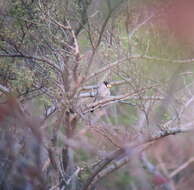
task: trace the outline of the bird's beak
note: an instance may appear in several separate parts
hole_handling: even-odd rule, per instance
[[[111,84],[107,84],[107,88],[111,88],[113,86]]]

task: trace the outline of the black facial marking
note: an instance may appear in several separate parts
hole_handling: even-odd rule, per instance
[[[107,86],[109,83],[106,81],[102,82]]]

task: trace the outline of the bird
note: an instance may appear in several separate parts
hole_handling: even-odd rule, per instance
[[[99,101],[104,99],[110,96],[111,95],[110,88],[113,86],[107,81],[103,81],[103,82],[98,84],[97,90],[94,101],[93,102]],[[91,108],[90,112],[94,112],[94,107],[92,107],[92,110]]]
[[[111,92],[110,89],[112,86],[108,81],[104,81],[98,85],[97,91],[95,97],[94,102],[105,99],[106,98],[111,96]],[[130,105],[130,106],[134,106],[136,105],[132,103],[125,100],[121,100],[117,101],[117,102]]]
[[[101,100],[111,96],[111,93],[110,88],[113,86],[107,81],[103,81],[102,83],[98,85],[97,91],[94,102],[98,100]],[[127,104],[131,106],[133,106],[135,105],[127,101],[123,100],[120,100],[116,102]]]
[[[108,81],[104,81],[98,85],[96,96],[95,101],[98,100],[99,100],[109,97],[111,95],[110,88],[112,87],[110,83]]]

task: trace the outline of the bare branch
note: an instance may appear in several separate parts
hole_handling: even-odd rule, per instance
[[[109,166],[103,170],[102,168],[99,172],[95,172],[95,176],[86,183],[85,188],[83,188],[83,190],[87,190],[97,182],[105,176],[109,174],[118,169],[127,163],[131,160],[131,156],[142,152],[143,151],[148,148],[155,142],[167,136],[174,135],[180,133],[189,132],[193,130],[194,130],[194,127],[189,127],[191,128],[171,128],[167,130],[159,131],[156,132],[149,137],[146,138],[146,137],[141,138],[140,140],[134,143],[127,145],[121,149],[116,151],[112,153],[113,157],[111,157],[111,161],[110,162],[106,164],[106,166],[112,161],[114,160],[114,162]],[[117,157],[123,154],[123,152],[126,152],[125,156],[122,158],[118,160],[115,160]],[[115,156],[116,154],[116,158]]]
[[[0,57],[14,57],[18,58],[31,59],[38,61],[43,62],[47,64],[51,67],[59,72],[61,72],[59,68],[47,59],[45,58],[44,58],[33,56],[21,54],[0,54]]]
[[[141,93],[145,91],[146,90],[156,87],[157,86],[151,86],[149,87],[140,89],[138,92],[130,92],[123,95],[115,96],[111,96],[102,100],[98,101],[88,105],[87,110],[83,111],[84,114],[92,110],[93,112],[95,109],[99,109],[98,108],[108,104],[116,102],[120,100],[124,100],[127,99],[132,98],[138,94],[139,93]]]
[[[86,91],[94,89],[97,89],[98,87],[98,85],[88,85],[90,86],[86,86],[82,87],[81,91]],[[119,80],[121,81],[114,81],[110,82],[111,86],[115,86],[124,84],[128,83],[124,80]]]
[[[169,177],[164,176],[157,168],[156,166],[149,161],[145,153],[142,153],[142,155],[140,157],[141,160],[144,165],[144,168],[155,177],[160,178],[161,182],[163,185],[164,190],[173,190],[175,189],[171,186],[170,181],[168,178]]]
[[[152,19],[154,15],[150,15],[152,16],[147,17],[144,21],[138,24],[132,31],[128,33],[128,39],[130,40],[133,36],[141,27],[147,23]]]
[[[194,162],[194,157],[191,158],[185,162],[185,163],[180,166],[175,170],[169,174],[169,177],[172,178],[175,176],[187,167],[192,163]]]
[[[10,91],[8,88],[0,84],[0,91],[4,93],[4,94],[8,94]]]
[[[115,160],[117,158],[124,153],[122,152],[124,151],[120,152],[117,151],[114,153],[118,152],[115,158],[113,158],[111,164],[107,167],[104,170],[103,168],[97,173],[96,174],[92,179],[89,179],[82,190],[88,190],[92,188],[92,186],[96,184],[96,182],[103,178],[105,176],[106,176],[116,170],[124,165],[132,159],[131,157],[135,155],[140,153],[149,147],[152,143],[147,143],[147,144],[141,147],[139,147],[135,149],[128,149],[128,153],[127,156],[122,157],[121,159]],[[110,163],[110,162],[106,164],[106,165]]]

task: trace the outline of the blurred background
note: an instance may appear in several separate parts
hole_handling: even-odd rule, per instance
[[[51,189],[86,190],[92,189],[101,190],[149,190],[153,189],[176,190],[192,190],[194,185],[193,177],[194,145],[193,135],[194,99],[194,64],[194,1],[190,0],[83,0],[0,0],[0,188],[7,190]]]

